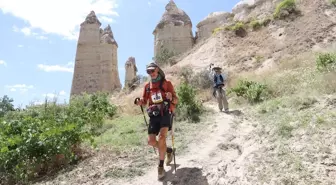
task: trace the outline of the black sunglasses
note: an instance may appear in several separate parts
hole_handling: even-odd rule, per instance
[[[149,69],[151,70],[147,70],[147,74],[151,74],[156,70],[153,69]]]

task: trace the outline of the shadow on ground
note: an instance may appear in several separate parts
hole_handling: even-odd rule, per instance
[[[230,111],[229,111],[225,114],[231,114],[237,116],[238,116],[242,115],[242,111],[238,110],[232,110]],[[223,113],[225,113],[224,111]]]
[[[172,169],[166,172],[166,176],[164,180],[162,180],[163,184],[164,185],[209,185],[209,184],[206,177],[202,175],[202,170],[199,168],[193,167],[195,168],[185,168],[177,169],[176,173],[174,170],[174,165],[171,165]]]

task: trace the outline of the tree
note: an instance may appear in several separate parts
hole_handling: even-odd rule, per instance
[[[10,111],[14,111],[15,109],[14,110],[14,105],[11,103],[14,101],[11,97],[10,99],[7,95],[5,95],[1,98],[0,99],[0,117],[4,117],[5,114]]]

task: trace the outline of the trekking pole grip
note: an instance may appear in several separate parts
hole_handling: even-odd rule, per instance
[[[140,99],[138,96],[136,99],[135,97],[134,104],[138,104],[136,103],[141,100]]]

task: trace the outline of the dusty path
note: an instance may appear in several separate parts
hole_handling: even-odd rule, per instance
[[[243,123],[243,121],[239,121],[231,114],[219,113],[215,113],[212,117],[214,124],[210,125],[211,134],[199,140],[196,137],[194,142],[189,146],[189,151],[184,155],[176,155],[177,171],[174,171],[174,165],[169,166],[165,166],[166,172],[167,170],[166,177],[163,181],[157,181],[157,167],[151,167],[145,175],[125,181],[116,181],[112,179],[99,183],[106,185],[178,185],[200,185],[241,184],[243,176],[243,171],[240,163],[242,162],[244,157],[251,152],[250,148],[254,149],[258,148],[250,143],[253,143],[249,137],[246,141],[246,136],[250,133],[252,126],[245,125],[243,130],[236,132],[238,125]],[[215,105],[207,105],[212,108],[216,110]],[[250,141],[245,144],[249,139]]]

